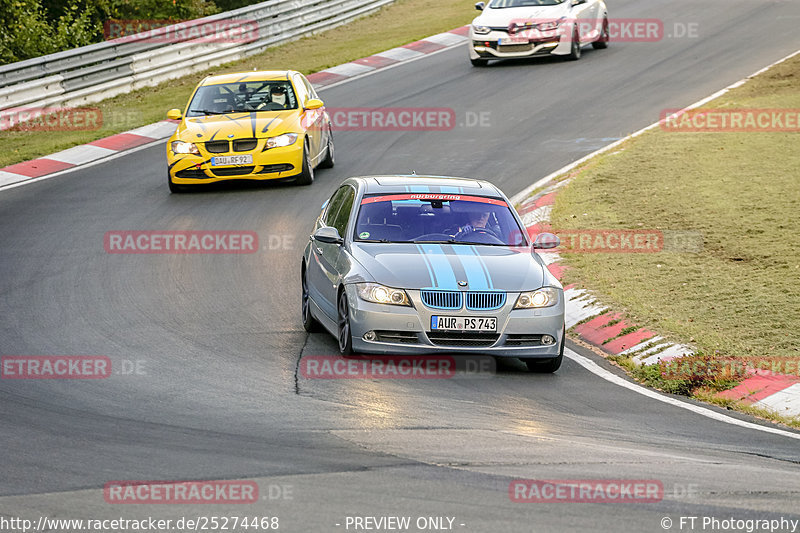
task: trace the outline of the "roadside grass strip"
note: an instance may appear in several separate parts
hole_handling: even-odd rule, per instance
[[[677,131],[660,123],[579,164],[553,186],[540,186],[519,204],[531,235],[544,231],[559,233],[651,230],[664,236],[664,247],[651,253],[617,253],[603,249],[590,253],[562,251],[558,260],[548,265],[567,286],[567,326],[571,335],[592,344],[639,380],[664,391],[683,394],[800,428],[800,247],[800,188],[798,182],[800,130],[777,131],[771,126],[761,130]],[[782,110],[782,116],[800,115],[800,55],[796,54],[708,101],[694,111],[734,115],[740,110]],[[587,294],[600,301],[586,309]]]

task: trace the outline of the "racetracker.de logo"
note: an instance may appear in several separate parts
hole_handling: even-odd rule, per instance
[[[104,236],[104,247],[106,252],[110,254],[249,254],[257,252],[259,248],[258,234],[251,231],[167,231],[149,230],[147,231],[107,231]]]
[[[103,118],[101,110],[97,108],[37,107],[11,108],[0,111],[0,130],[7,130],[14,129],[20,131],[88,131],[100,129],[103,124]]]
[[[577,32],[582,42],[587,42],[600,36],[603,30],[604,18],[555,19],[551,18],[523,18],[514,20],[509,24],[508,32],[511,37],[510,45],[521,39],[535,42],[558,41],[571,42],[573,35]],[[610,42],[659,42],[665,38],[664,22],[660,19],[616,18],[608,18],[608,33]]]
[[[152,20],[138,19],[128,20],[105,20],[103,27],[105,40],[113,40],[120,42],[174,43],[188,41],[199,43],[224,43],[228,42],[245,43],[256,40],[259,34],[258,23],[254,20],[223,20],[213,21],[193,20],[177,22],[173,20],[159,19]]]
[[[456,127],[456,112],[450,108],[329,108],[328,111],[334,130],[341,131],[450,131]]]
[[[256,482],[252,481],[140,481],[128,480],[126,481],[109,481],[104,486],[104,500],[110,504],[251,504],[259,501],[259,488]]]
[[[307,356],[302,358],[300,365],[301,375],[307,379],[448,379],[454,377],[456,372],[456,360],[450,356],[389,356],[355,359],[351,358],[347,359],[339,356]]]
[[[662,130],[672,132],[800,132],[800,109],[697,109],[689,110],[667,109],[661,112],[660,125]]]
[[[0,378],[5,379],[101,379],[108,378],[111,374],[111,359],[106,356],[3,356],[0,360]]]
[[[663,251],[664,241],[661,230],[629,230],[625,229],[587,230],[557,230],[556,234],[561,242],[555,251],[575,253],[657,253]]]
[[[528,480],[518,479],[511,482],[509,486],[509,496],[512,502],[519,503],[654,503],[662,501],[664,494],[663,482],[656,480],[604,479],[586,480]]]

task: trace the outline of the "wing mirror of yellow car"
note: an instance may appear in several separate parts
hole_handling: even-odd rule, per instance
[[[318,109],[324,106],[324,104],[322,100],[318,99],[310,99],[306,101],[304,108],[308,110]]]
[[[182,117],[182,113],[180,109],[172,109],[167,112],[167,118],[169,119],[176,120],[180,120]]]

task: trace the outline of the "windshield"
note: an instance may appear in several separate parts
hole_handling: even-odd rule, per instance
[[[297,108],[297,102],[292,85],[287,79],[279,81],[252,81],[203,86],[198,89],[191,102],[186,115],[190,117],[238,112],[267,111],[277,111]]]
[[[562,4],[565,0],[493,0],[488,7],[495,9],[519,7],[542,6],[550,6]]]
[[[520,227],[506,202],[502,199],[454,194],[414,193],[368,196],[362,200],[357,219],[354,240],[364,242],[432,242],[462,244],[478,244],[512,246],[524,246],[528,243],[524,232]]]

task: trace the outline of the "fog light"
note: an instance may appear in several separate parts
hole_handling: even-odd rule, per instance
[[[374,331],[370,331],[363,335],[364,340],[369,341],[375,341],[377,337]]]
[[[542,344],[549,345],[554,344],[555,342],[555,338],[549,335],[543,335],[542,338]]]

